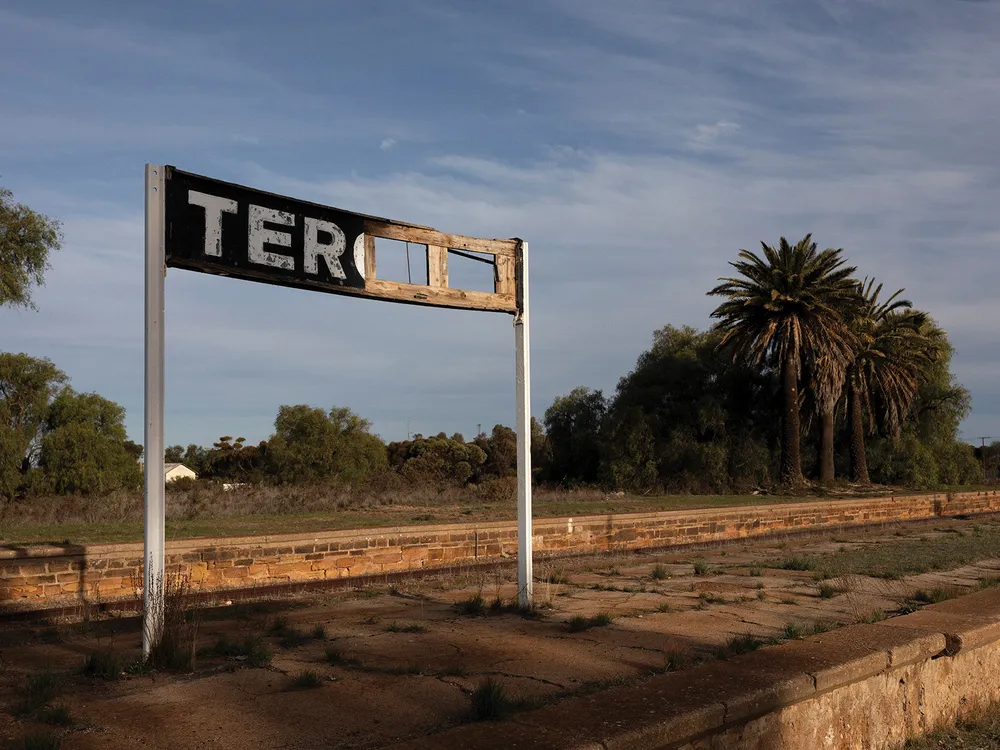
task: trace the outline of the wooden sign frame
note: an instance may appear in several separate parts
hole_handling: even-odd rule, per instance
[[[444,233],[425,226],[360,214],[262,191],[190,173],[171,166],[145,164],[145,203],[144,538],[143,623],[143,653],[146,658],[163,634],[165,576],[164,377],[165,275],[170,267],[310,290],[409,304],[506,313],[514,316],[518,503],[518,599],[521,606],[530,606],[533,599],[530,433],[530,346],[528,276],[528,243],[520,239],[487,239]],[[378,279],[375,238],[427,245],[427,285]],[[449,256],[469,253],[492,256],[494,292],[454,289],[449,284]]]

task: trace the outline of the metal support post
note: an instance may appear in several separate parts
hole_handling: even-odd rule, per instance
[[[530,346],[528,268],[528,242],[520,242],[515,269],[518,311],[514,321],[516,364],[516,401],[518,513],[518,604],[522,607],[531,607],[533,602],[532,537],[531,418],[530,411]]]
[[[165,488],[164,465],[164,286],[165,265],[164,254],[164,167],[146,164],[145,169],[145,340],[144,413],[144,503],[143,654],[146,659],[162,635],[164,608]]]

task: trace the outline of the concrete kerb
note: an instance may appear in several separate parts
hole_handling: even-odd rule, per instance
[[[728,661],[708,662],[688,670],[656,676],[638,683],[609,689],[592,695],[571,697],[500,723],[460,726],[438,734],[394,745],[395,750],[406,748],[494,748],[499,737],[507,747],[582,750],[593,748],[641,750],[716,747],[711,737],[733,732],[797,706],[816,704],[811,714],[821,716],[853,701],[836,697],[843,691],[899,689],[904,683],[932,673],[924,667],[966,653],[1000,648],[1000,591],[991,590],[944,602],[912,614],[874,624],[859,624],[735,657]],[[955,706],[932,705],[933,716],[952,716],[990,699],[998,686],[983,686],[981,695],[971,693],[978,686],[974,679],[971,686],[950,697]],[[883,739],[873,738],[873,746],[884,747],[913,727],[885,727]],[[851,717],[830,716],[831,727],[851,723]],[[718,746],[732,748],[755,746],[731,739]],[[873,695],[873,700],[895,702],[895,694]],[[851,747],[834,741],[830,747]],[[853,708],[864,715],[864,706]],[[916,725],[924,731],[931,727]]]

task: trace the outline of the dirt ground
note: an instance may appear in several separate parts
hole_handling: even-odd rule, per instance
[[[646,677],[822,629],[889,616],[983,585],[994,585],[1000,575],[1000,517],[903,525],[662,552],[621,552],[535,562],[537,611],[522,613],[507,605],[516,595],[509,567],[471,569],[465,574],[288,601],[242,604],[199,610],[194,617],[196,653],[194,667],[175,672],[139,670],[140,631],[135,617],[0,629],[0,739],[16,747],[111,748],[375,748],[470,720],[473,693],[488,676],[500,681],[511,697],[514,710]],[[85,674],[84,665],[93,653],[112,654],[109,679]],[[269,664],[257,667],[236,644],[258,643],[272,655]]]

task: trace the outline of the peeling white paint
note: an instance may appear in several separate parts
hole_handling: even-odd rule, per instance
[[[325,259],[331,275],[335,278],[346,279],[346,275],[340,262],[340,256],[346,251],[346,238],[344,232],[335,224],[331,222],[304,216],[304,250],[303,265],[305,273],[318,274],[318,256],[322,255]],[[328,232],[332,238],[331,244],[319,243],[319,231]]]
[[[192,190],[188,190],[188,204],[204,207],[205,213],[205,229],[204,254],[210,256],[221,257],[222,217],[223,213],[235,214],[239,206],[236,201]]]
[[[366,264],[365,263],[365,234],[361,232],[355,240],[353,248],[353,257],[356,270],[363,280],[365,279]]]
[[[294,226],[294,214],[250,204],[248,223],[248,260],[253,263],[288,270],[294,270],[294,258],[288,255],[263,250],[265,243],[282,247],[291,247],[291,235],[287,232],[263,227],[265,222],[287,226]]]

